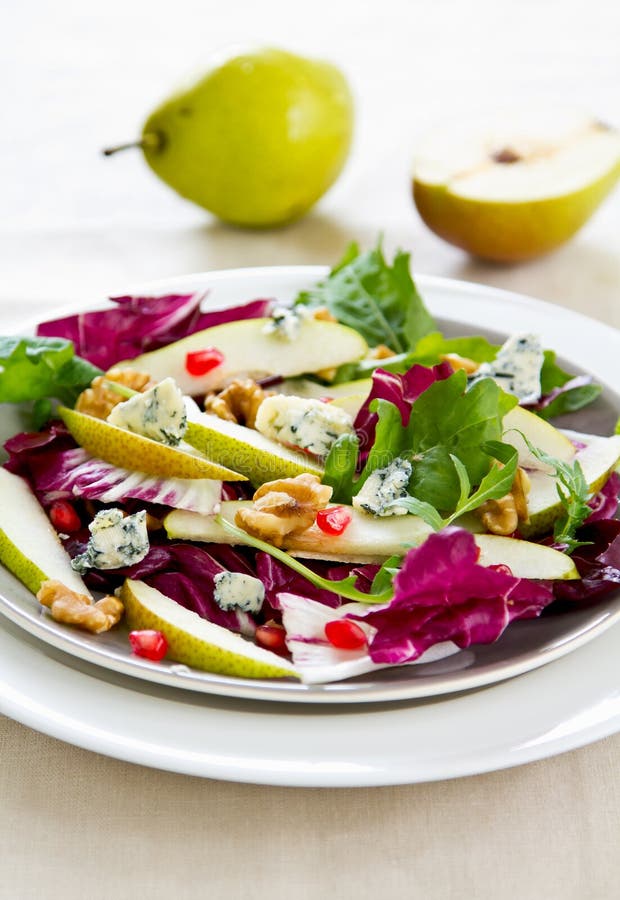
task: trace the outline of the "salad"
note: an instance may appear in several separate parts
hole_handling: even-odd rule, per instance
[[[0,337],[0,402],[19,404],[30,424],[4,444],[8,457],[1,470],[0,559],[36,596],[47,617],[97,635],[116,628],[138,656],[244,678],[294,678],[308,684],[335,682],[386,667],[437,660],[471,645],[495,642],[512,623],[595,603],[620,584],[620,523],[616,518],[619,490],[620,435],[599,436],[557,428],[552,420],[593,403],[602,390],[587,376],[566,373],[536,335],[523,330],[497,345],[480,336],[445,337],[431,316],[410,275],[408,254],[400,252],[388,263],[380,246],[363,253],[354,245],[324,280],[285,305],[274,299],[255,299],[225,310],[203,311],[201,294],[114,298],[108,308],[42,323],[35,336]]]

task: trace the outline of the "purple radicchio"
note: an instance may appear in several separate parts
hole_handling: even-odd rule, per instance
[[[173,294],[155,297],[125,296],[110,298],[115,306],[102,310],[85,312],[40,324],[36,333],[41,336],[66,338],[73,342],[76,355],[105,370],[122,360],[131,359],[145,352],[152,351],[199,331],[235,320],[268,316],[273,301],[261,299],[228,309],[201,312],[201,303],[206,294],[192,293],[188,294]]]
[[[489,643],[495,641],[513,619],[537,617],[553,599],[553,592],[546,584],[517,578],[500,569],[478,565],[479,552],[472,534],[460,528],[448,528],[429,537],[423,545],[408,552],[398,573],[394,578],[394,597],[389,603],[351,616],[378,629],[368,649],[373,662],[399,664],[415,660],[430,647],[440,642],[451,641],[463,648],[475,643]]]

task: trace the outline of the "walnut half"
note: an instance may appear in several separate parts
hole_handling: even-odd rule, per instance
[[[107,596],[94,603],[89,597],[71,590],[61,582],[54,580],[47,580],[42,583],[36,596],[40,603],[50,609],[52,617],[56,621],[77,626],[96,634],[108,631],[119,622],[125,608],[120,600],[112,596]]]
[[[113,408],[126,399],[120,394],[115,392],[107,386],[106,382],[115,382],[136,391],[143,392],[154,385],[149,375],[130,368],[123,369],[112,368],[102,376],[98,376],[92,381],[91,386],[83,391],[77,399],[75,409],[79,412],[106,420]]]
[[[332,488],[322,484],[317,476],[309,474],[302,474],[292,478],[282,479],[266,483],[257,490],[253,497],[254,507],[238,510],[235,517],[235,524],[250,534],[268,542],[277,547],[281,547],[287,536],[299,534],[313,525],[318,511],[326,506],[331,497]]]
[[[254,428],[258,408],[267,396],[271,396],[271,392],[266,392],[251,378],[234,379],[228,386],[218,393],[211,394],[206,397],[204,405],[205,411],[216,415],[221,419],[244,425],[250,428]]]
[[[489,533],[506,536],[512,534],[517,530],[519,522],[528,520],[527,496],[530,486],[529,477],[523,469],[518,467],[510,492],[501,498],[485,501],[476,512]]]

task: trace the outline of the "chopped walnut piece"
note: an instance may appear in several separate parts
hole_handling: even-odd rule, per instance
[[[527,521],[529,517],[527,505],[527,495],[530,485],[529,479],[525,471],[518,467],[510,492],[500,498],[489,500],[482,504],[476,512],[489,532],[498,535],[511,535],[517,529],[519,521]]]
[[[205,411],[216,415],[222,419],[244,425],[250,428],[254,428],[258,408],[267,396],[271,396],[273,392],[266,392],[251,378],[233,380],[228,386],[218,393],[211,394],[206,397],[204,406]]]
[[[59,622],[74,625],[96,634],[108,631],[119,622],[124,610],[122,602],[114,596],[107,596],[94,603],[88,596],[73,591],[57,580],[47,580],[42,583],[36,596],[41,604],[49,608],[53,619]]]
[[[75,409],[79,412],[105,420],[116,405],[127,399],[120,394],[107,387],[106,382],[112,381],[139,392],[143,392],[154,385],[149,375],[130,368],[122,369],[112,368],[102,376],[98,376],[92,381],[91,386],[82,392],[77,399]]]
[[[372,349],[368,354],[368,358],[378,360],[387,359],[395,355],[394,351],[391,348],[384,344],[380,344]]]
[[[463,370],[468,374],[472,374],[478,370],[480,364],[472,360],[455,353],[440,354],[440,359],[445,362],[449,363],[453,370],[454,371]]]
[[[332,315],[328,308],[324,306],[320,306],[313,310],[312,314],[312,318],[319,321],[336,322],[339,320],[336,317]]]
[[[253,497],[254,507],[237,510],[235,524],[249,533],[280,548],[287,536],[299,534],[313,525],[318,511],[326,506],[331,497],[332,488],[322,484],[317,476],[309,474],[302,474],[292,478],[282,479],[264,484],[256,492]]]

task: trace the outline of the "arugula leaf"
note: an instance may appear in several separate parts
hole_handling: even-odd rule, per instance
[[[409,266],[409,254],[397,250],[392,266],[385,261],[380,241],[373,250],[361,253],[357,245],[351,244],[340,263],[334,267],[327,279],[297,297],[295,303],[313,306],[325,306],[342,323],[356,329],[366,340],[370,346],[385,344],[398,354],[412,349],[420,338],[435,329],[435,325],[418,292],[411,276]]]
[[[268,543],[249,534],[218,514],[215,518],[215,522],[239,540],[242,544],[254,547],[267,553],[300,574],[317,587],[337,594],[344,598],[366,604],[380,604],[389,602],[393,595],[393,590],[391,584],[387,585],[387,579],[383,576],[379,582],[379,590],[374,591],[374,583],[370,594],[358,590],[355,585],[358,576],[352,574],[341,580],[332,580],[321,577],[285,551],[279,549]]]
[[[460,487],[460,495],[454,511],[444,519],[431,503],[422,501],[415,497],[408,497],[394,501],[394,506],[404,507],[409,512],[422,518],[430,526],[437,532],[451,524],[462,515],[477,508],[488,500],[501,498],[510,491],[514,480],[518,463],[518,454],[515,448],[499,441],[487,441],[481,447],[482,451],[502,463],[502,467],[492,466],[484,477],[475,491],[470,493],[471,487],[467,470],[460,460],[452,453],[451,458],[457,475]]]
[[[356,471],[359,447],[359,441],[355,435],[346,434],[340,436],[333,444],[325,460],[323,482],[333,488],[333,500],[342,503],[351,504],[353,492],[353,484]]]
[[[0,402],[19,403],[30,401],[37,402],[35,416],[41,425],[42,416],[51,412],[51,405],[40,402],[52,398],[72,407],[79,393],[87,387],[96,376],[102,374],[101,370],[84,360],[75,356],[72,342],[61,338],[33,337],[0,337]]]
[[[571,464],[558,459],[534,446],[524,434],[520,433],[531,453],[539,460],[551,468],[553,476],[556,480],[556,489],[564,511],[562,515],[556,519],[554,527],[554,540],[558,543],[565,545],[569,553],[585,543],[575,540],[575,535],[577,530],[589,516],[592,511],[587,502],[591,495],[590,489],[586,480],[580,463],[577,459]]]

